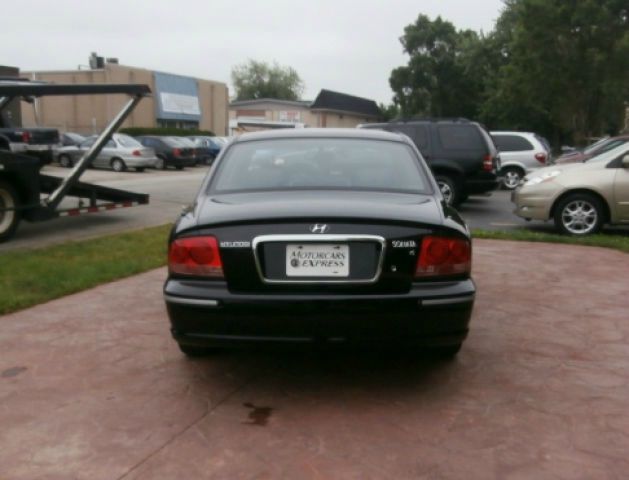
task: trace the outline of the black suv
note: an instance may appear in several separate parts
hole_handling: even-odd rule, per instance
[[[410,137],[420,151],[430,167],[447,203],[455,206],[466,200],[469,195],[486,193],[495,190],[500,184],[497,173],[500,169],[500,160],[499,153],[487,131],[480,124],[464,119],[413,119],[409,120],[396,120],[386,123],[361,124],[359,128],[372,128],[402,133]]]

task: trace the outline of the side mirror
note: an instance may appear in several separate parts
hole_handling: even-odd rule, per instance
[[[625,168],[629,168],[629,153],[624,155],[621,161],[623,167]]]

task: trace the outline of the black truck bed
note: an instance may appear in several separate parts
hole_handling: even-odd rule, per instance
[[[13,152],[3,151],[0,143],[0,208],[0,241],[6,241],[12,237],[20,220],[35,221],[42,221],[65,215],[78,215],[149,203],[149,195],[88,183],[80,182],[79,178],[89,166],[112,135],[121,125],[140,100],[152,92],[147,85],[137,84],[46,84],[24,81],[4,81],[0,82],[0,111],[14,99],[47,96],[110,94],[124,94],[130,97],[127,103],[102,132],[91,147],[65,178],[42,174],[40,170],[42,166],[38,159],[33,158]],[[60,203],[67,197],[77,198],[77,208],[63,208]]]

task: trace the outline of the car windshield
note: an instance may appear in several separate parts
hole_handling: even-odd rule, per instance
[[[585,154],[591,154],[594,150],[598,149],[601,145],[609,141],[610,140],[609,136],[599,140],[584,149],[583,152]]]
[[[65,133],[65,136],[77,144],[81,143],[81,142],[85,141],[85,137],[79,134],[70,132],[66,132],[68,133]]]
[[[589,164],[590,163],[606,162],[611,161],[617,158],[625,153],[629,152],[629,144],[625,143],[624,144],[593,157],[585,161]]]
[[[118,135],[117,138],[118,143],[122,146],[128,148],[141,148],[142,144],[135,139],[127,135]]]
[[[427,175],[412,149],[404,143],[366,139],[313,138],[250,141],[234,144],[220,163],[210,187],[213,192],[227,192],[318,189],[367,190],[413,193],[429,193],[431,189]]]

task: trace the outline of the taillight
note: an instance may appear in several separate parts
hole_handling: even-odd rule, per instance
[[[222,278],[224,275],[217,240],[214,236],[200,236],[198,237],[188,237],[176,239],[170,244],[168,256],[168,264],[170,273],[199,276]]]
[[[483,157],[483,170],[490,172],[493,170],[493,160],[491,154],[488,154]]]
[[[465,274],[469,274],[471,270],[471,245],[469,241],[464,239],[452,238],[437,236],[425,236],[422,241],[420,255],[417,262],[415,276],[419,278],[449,276]]]
[[[134,150],[132,153],[133,156],[138,156],[138,157],[142,155],[140,150]]]
[[[30,132],[26,131],[25,131],[21,133],[22,141],[25,143],[29,143],[30,139],[31,141],[31,136]]]
[[[537,161],[543,164],[547,163],[546,162],[547,157],[546,153],[536,153],[535,156],[534,156]]]
[[[173,155],[176,157],[180,157],[181,155],[181,150],[178,148],[174,148],[173,151]]]

